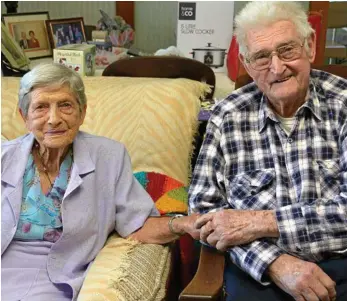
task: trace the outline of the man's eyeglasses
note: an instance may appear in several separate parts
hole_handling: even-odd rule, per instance
[[[262,51],[254,55],[249,58],[245,58],[246,62],[250,64],[253,69],[260,71],[266,69],[271,65],[272,57],[273,55],[277,55],[280,60],[287,62],[295,60],[301,57],[302,52],[302,48],[304,43],[300,44],[296,43],[293,43],[279,47],[274,51]]]

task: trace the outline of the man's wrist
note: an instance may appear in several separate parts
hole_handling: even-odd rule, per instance
[[[257,215],[258,220],[256,223],[257,226],[259,226],[259,238],[266,237],[271,237],[278,238],[280,234],[278,229],[275,211],[271,210],[262,210],[264,211],[260,211]]]

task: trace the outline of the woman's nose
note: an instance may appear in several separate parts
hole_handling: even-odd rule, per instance
[[[61,118],[60,113],[57,107],[53,106],[50,109],[49,114],[49,118],[48,123],[53,126],[54,126],[58,125],[61,121]]]
[[[282,74],[286,68],[284,63],[277,55],[273,55],[271,59],[271,64],[270,69],[273,73],[277,75],[278,74]]]

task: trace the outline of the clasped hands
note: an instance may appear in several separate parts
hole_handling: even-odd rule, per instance
[[[195,222],[195,228],[200,230],[200,240],[212,246],[221,251],[225,251],[230,247],[249,243],[262,237],[274,237],[278,232],[273,211],[263,211],[241,210],[226,209],[221,211],[208,213],[200,216]]]

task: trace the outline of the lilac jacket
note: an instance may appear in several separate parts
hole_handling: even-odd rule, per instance
[[[70,180],[61,205],[63,224],[63,233],[61,237],[52,247],[47,259],[47,270],[51,280],[55,283],[67,283],[73,288],[73,300],[76,298],[84,280],[88,266],[94,259],[104,245],[109,234],[115,229],[121,236],[125,237],[141,227],[148,216],[159,214],[149,196],[133,176],[130,159],[126,150],[122,144],[106,138],[79,132],[73,143],[74,160]],[[19,138],[2,144],[1,203],[1,255],[5,251],[13,239],[18,222],[21,207],[23,176],[28,157],[33,145],[34,137],[31,133]]]

